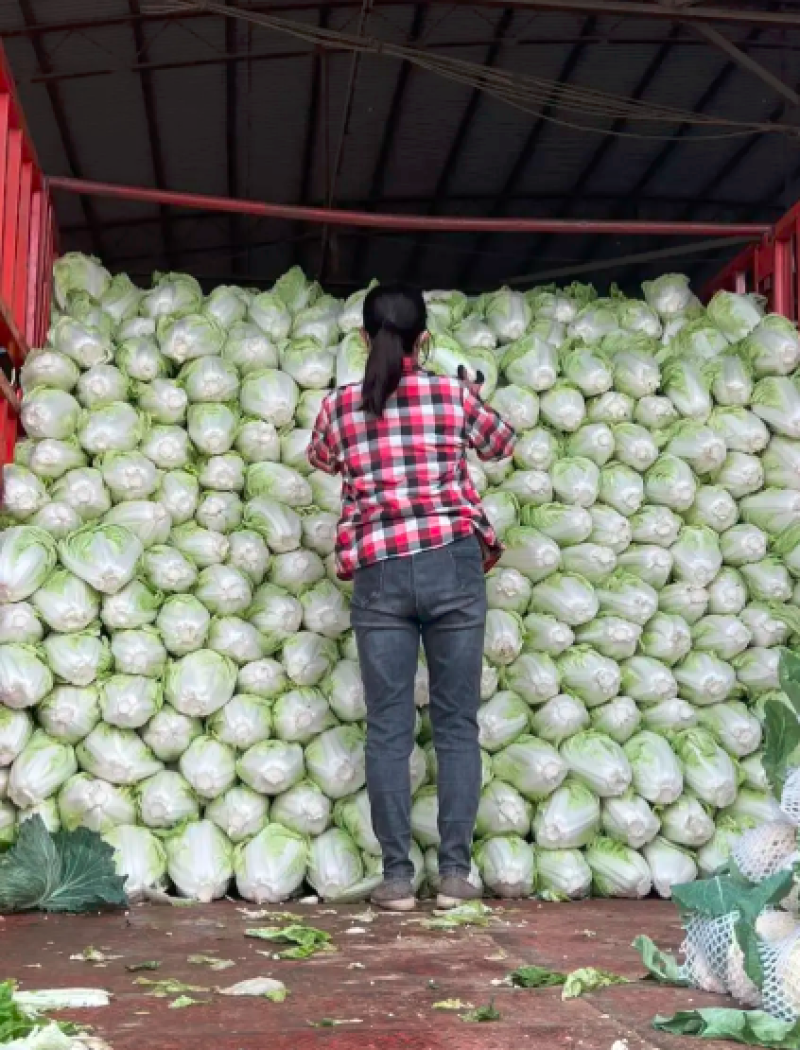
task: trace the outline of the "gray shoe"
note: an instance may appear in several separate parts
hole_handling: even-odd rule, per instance
[[[437,897],[437,908],[441,910],[447,910],[455,908],[469,901],[477,900],[482,897],[482,890],[473,885],[466,877],[455,875],[450,875],[442,877]]]
[[[411,881],[403,879],[393,879],[381,883],[372,894],[371,901],[375,906],[384,910],[399,912],[408,912],[414,910],[416,903],[415,895]]]

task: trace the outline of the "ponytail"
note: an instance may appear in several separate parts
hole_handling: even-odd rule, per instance
[[[364,303],[364,327],[369,337],[370,347],[362,389],[362,410],[378,419],[382,416],[387,402],[396,391],[402,378],[404,358],[413,356],[420,336],[426,329],[426,309],[421,291],[400,286],[378,286],[369,292]]]
[[[371,347],[367,361],[362,390],[362,410],[378,418],[382,416],[387,401],[397,389],[402,375],[404,351],[403,342],[400,333],[384,326],[375,335],[370,337]]]

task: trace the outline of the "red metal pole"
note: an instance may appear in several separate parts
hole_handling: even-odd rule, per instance
[[[130,186],[61,177],[49,177],[49,189],[155,204],[240,214],[283,220],[342,226],[404,231],[540,233],[571,234],[599,233],[621,235],[760,237],[772,228],[767,224],[745,224],[570,220],[543,218],[477,218],[458,216],[427,216],[378,213],[289,205]]]

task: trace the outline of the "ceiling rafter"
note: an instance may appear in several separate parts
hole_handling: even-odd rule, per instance
[[[241,191],[238,122],[239,118],[238,95],[238,67],[235,58],[238,51],[238,23],[233,19],[225,19],[225,52],[231,57],[226,61],[225,78],[226,113],[225,122],[227,174],[227,186],[229,197],[240,197]],[[229,218],[229,235],[231,243],[231,264],[234,274],[241,275],[245,261],[238,250],[242,235],[242,225],[238,216],[232,215]]]
[[[630,16],[645,19],[675,20],[769,26],[781,28],[800,28],[800,18],[792,12],[754,8],[715,6],[668,8],[638,0],[465,0],[471,7],[497,10],[508,7],[526,11],[547,10]],[[3,32],[4,38],[45,36],[49,34],[128,25],[133,17],[129,15],[116,15],[103,18],[56,21],[12,28]],[[259,2],[250,4],[249,11],[271,14],[292,13],[320,9],[321,0],[284,0],[284,2]],[[141,13],[137,20],[161,22],[178,20],[216,17],[212,13],[201,11],[183,12],[155,9]],[[351,9],[360,7],[361,0],[325,0],[324,6],[333,9]],[[444,6],[452,9],[455,0],[421,0],[428,6]],[[380,0],[382,7],[407,6],[411,0]]]
[[[502,213],[508,200],[513,193],[527,168],[554,108],[548,104],[534,123],[514,161],[490,209],[490,213],[493,217]],[[468,287],[481,253],[489,239],[488,235],[479,235],[473,242],[473,255],[467,258],[460,272],[456,283],[458,287]],[[569,83],[584,53],[587,42],[583,40],[574,45],[563,64],[559,73],[558,80],[562,83]],[[597,21],[596,17],[591,16],[584,21],[580,36],[589,36],[594,33]]]
[[[163,148],[157,114],[157,105],[152,73],[144,69],[139,78],[145,114],[153,175],[158,188],[167,188],[167,183]],[[159,211],[161,232],[165,253],[171,269],[177,269],[177,258],[175,240],[170,219],[170,210],[165,206],[160,206]],[[141,20],[132,21],[132,30],[137,58],[144,62],[149,61],[149,50],[144,28]],[[128,0],[128,5],[132,16],[137,16],[141,13],[139,0]]]
[[[589,181],[602,164],[609,152],[620,143],[619,133],[627,126],[628,121],[624,118],[616,118],[611,127],[612,134],[602,138],[578,177],[560,211],[570,216],[579,202]],[[638,100],[643,98],[671,52],[682,30],[681,26],[677,25],[672,27],[666,39],[655,56],[651,59],[631,93],[631,98]],[[524,265],[525,269],[536,264],[536,259],[544,256],[546,247],[551,241],[550,234],[534,238],[530,252]]]
[[[427,213],[432,216],[438,213],[446,194],[455,167],[467,141],[471,127],[484,95],[480,87],[474,87],[471,92],[435,187],[433,198]],[[487,68],[493,68],[501,51],[503,38],[512,25],[514,12],[506,7],[496,24],[492,42],[486,53],[484,64]],[[422,235],[416,239],[403,270],[404,280],[410,280],[416,273],[422,253],[429,240],[429,235]]]
[[[46,88],[55,123],[57,127],[68,166],[73,176],[79,178],[84,177],[82,167],[66,115],[60,90],[57,84],[47,84]],[[80,203],[91,233],[94,250],[97,255],[102,256],[103,238],[95,207],[91,201],[85,200]],[[43,73],[52,72],[52,63],[46,46],[39,37],[33,36],[32,45],[38,66]],[[34,28],[38,25],[30,0],[19,0],[21,15],[27,27]]]
[[[310,100],[306,125],[302,162],[301,183],[299,198],[299,204],[306,204],[310,201],[315,171],[315,159],[316,145],[319,133],[319,118],[322,89],[324,55],[322,49],[318,49],[313,52]],[[299,238],[302,231],[302,224],[296,224],[294,228],[295,243],[294,248],[294,263],[299,264],[302,252],[302,242]],[[323,29],[328,28],[329,18],[329,9],[323,5],[319,12],[319,27]]]
[[[674,137],[657,150],[626,195],[626,199],[620,207],[613,209],[609,218],[617,219],[631,213],[632,205],[637,205],[643,191],[657,173],[662,170],[669,159],[691,130],[691,125],[684,123],[679,126]],[[738,69],[738,64],[729,59],[723,66],[705,89],[692,108],[695,113],[702,113],[711,105]],[[600,246],[599,239],[593,238],[579,260],[581,264],[586,263],[597,257]],[[748,35],[748,41],[757,40],[763,31],[754,28]]]
[[[367,200],[367,210],[374,210],[383,193],[387,166],[394,146],[396,134],[402,114],[405,95],[412,69],[411,63],[404,61],[400,67],[395,86],[374,169],[371,177]],[[413,19],[407,42],[409,46],[419,39],[423,31],[425,22],[425,6],[418,3],[414,9]],[[361,277],[367,256],[367,239],[360,239],[356,245],[352,266],[353,275],[357,280]]]

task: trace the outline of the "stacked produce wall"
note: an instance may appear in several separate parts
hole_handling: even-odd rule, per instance
[[[340,481],[311,470],[304,455],[318,407],[331,385],[359,381],[367,354],[359,333],[364,291],[340,303],[293,269],[267,293],[221,286],[207,296],[188,275],[160,275],[146,291],[87,257],[68,254],[55,265],[55,313],[45,348],[31,353],[22,371],[24,439],[5,472],[0,571],[0,842],[13,843],[20,821],[37,812],[51,828],[85,826],[106,834],[134,893],[157,885],[208,901],[234,888],[248,900],[277,901],[311,890],[330,900],[364,895],[381,875],[364,783],[364,699],[348,611],[348,586],[336,580],[332,558]],[[432,351],[427,367],[454,375],[461,363],[486,377],[482,393],[519,432],[514,461],[470,465],[472,478],[508,548],[490,578],[480,725],[484,778],[472,873],[490,895],[575,898],[588,894],[640,897],[719,869],[742,830],[777,816],[760,761],[761,707],[777,689],[778,650],[800,625],[800,411],[800,342],[795,327],[750,297],[719,293],[705,310],[680,276],[670,275],[644,286],[644,299],[599,298],[588,285],[468,298],[457,292],[428,293]],[[417,882],[436,887],[436,763],[427,711],[427,677],[422,653],[417,677],[418,733],[410,763]]]

